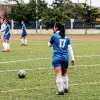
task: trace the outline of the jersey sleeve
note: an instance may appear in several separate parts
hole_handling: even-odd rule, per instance
[[[71,38],[68,38],[67,43],[67,45],[70,45],[71,44],[70,39]]]
[[[6,25],[1,25],[1,32],[4,32],[6,28]]]
[[[71,60],[75,60],[73,50],[70,42],[70,38],[68,38],[68,51],[71,57]]]
[[[52,46],[54,42],[54,35],[52,35],[48,43],[48,46],[51,47],[52,47]]]
[[[53,34],[50,39],[50,43],[53,45],[55,38]]]

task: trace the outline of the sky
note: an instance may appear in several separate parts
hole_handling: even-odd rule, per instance
[[[100,0],[91,0],[92,4],[91,2],[92,6],[100,7]],[[81,2],[85,2],[85,0],[76,0],[72,0],[72,2],[77,3],[79,1],[81,4]],[[48,4],[51,4],[53,0],[47,0],[46,1],[50,3]],[[88,4],[90,4],[90,0],[88,0]]]
[[[92,4],[91,2],[92,6],[100,7],[100,0],[91,0]],[[73,3],[77,3],[79,1],[81,3],[86,1],[84,0],[72,0]],[[47,1],[50,5],[53,1],[54,0],[46,0],[46,3]],[[29,0],[23,0],[27,3]],[[88,0],[88,4],[90,4],[90,0]]]
[[[91,5],[93,6],[100,7],[100,0],[91,0],[87,0],[89,5],[90,5],[90,1],[91,1]],[[79,1],[80,3],[84,3],[85,1],[86,0],[72,0],[72,2],[77,3]]]

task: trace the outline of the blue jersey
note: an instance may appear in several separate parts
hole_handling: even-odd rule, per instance
[[[63,39],[59,34],[59,32],[56,33],[51,36],[50,42],[53,47],[53,54],[56,55],[68,55],[68,45],[70,44],[70,40],[66,35]]]
[[[5,35],[10,35],[10,25],[8,24],[6,24]]]
[[[8,24],[6,24],[6,26],[4,34],[4,38],[8,40],[9,40],[11,34],[10,33],[10,25]]]
[[[21,33],[22,36],[26,35],[26,28],[25,24],[22,24],[22,35]]]

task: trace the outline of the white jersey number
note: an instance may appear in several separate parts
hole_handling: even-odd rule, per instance
[[[60,42],[59,47],[62,48],[64,48],[65,47],[66,39],[61,39],[59,40]]]

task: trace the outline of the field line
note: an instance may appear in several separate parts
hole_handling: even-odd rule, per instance
[[[95,85],[100,84],[100,80],[99,82],[95,82],[91,83],[93,82],[85,83],[80,83],[78,84],[79,83],[75,84],[71,84],[68,86],[74,86],[87,85]]]
[[[86,45],[88,44],[71,44],[74,46],[81,46]]]
[[[9,63],[20,62],[33,61],[46,60],[52,59],[50,58],[33,58],[35,59],[30,59],[22,60],[18,60],[8,61],[0,62],[0,64],[5,64]],[[74,56],[77,58],[90,57],[99,57],[100,55],[86,55],[80,56],[82,55],[78,55]]]
[[[45,60],[52,59],[50,58],[35,58],[37,59],[33,59],[21,60],[10,61],[0,62],[0,64],[12,63],[17,62],[21,62],[32,61]]]
[[[33,88],[30,88],[18,89],[6,90],[0,91],[0,93],[12,93],[16,92],[23,91],[35,90],[39,90],[41,88],[38,86],[37,86]],[[100,80],[99,82],[95,82],[91,83],[93,82],[85,83],[81,83],[77,84],[79,83],[73,84],[69,84],[69,86],[76,86],[89,85],[95,85],[99,84],[100,86]],[[41,87],[43,89],[49,89],[50,87],[48,86],[46,87]],[[56,86],[52,86],[54,87],[51,87],[52,88],[56,88]]]
[[[28,71],[41,70],[51,69],[53,67],[48,68],[44,67],[45,68],[40,68],[28,69],[24,69],[22,70]],[[16,72],[20,70],[21,69],[17,70],[0,70],[0,73],[5,72]]]
[[[86,57],[86,58],[91,57],[100,57],[100,55],[78,55],[74,56],[77,58],[81,58]]]
[[[22,70],[28,71],[41,70],[45,70],[52,69],[52,67],[46,67],[48,68],[44,67],[39,68],[29,69],[24,69]],[[87,67],[100,66],[100,64],[95,64],[91,65],[81,65],[73,66],[69,66],[69,68],[74,68],[81,67],[85,67],[83,66]],[[0,70],[0,73],[7,72],[16,72],[20,70],[21,69],[17,70]]]

